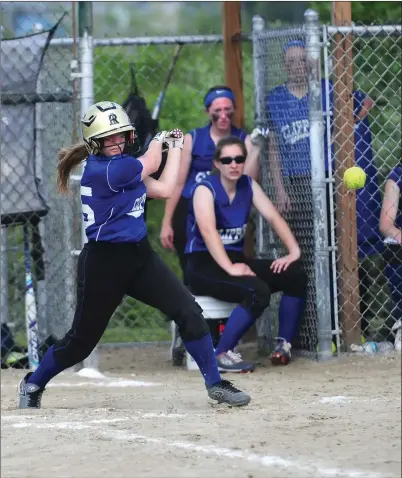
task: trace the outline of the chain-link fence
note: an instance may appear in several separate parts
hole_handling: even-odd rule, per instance
[[[400,269],[388,267],[393,278],[393,300],[384,274],[383,237],[379,229],[383,185],[388,174],[401,158],[401,101],[401,26],[342,27],[320,27],[315,12],[307,11],[305,26],[288,29],[265,29],[262,18],[254,17],[253,46],[255,82],[255,101],[257,122],[270,127],[271,135],[268,149],[262,163],[262,182],[267,193],[273,198],[292,229],[301,247],[303,264],[309,276],[307,305],[297,344],[302,350],[315,354],[321,344],[327,349],[332,335],[332,349],[346,350],[348,345],[369,339],[394,342],[395,332],[392,328],[397,320],[401,318],[398,276]],[[284,250],[270,228],[261,221],[258,228],[257,241],[258,253],[275,257]],[[347,191],[343,184],[343,171],[354,163],[365,171],[367,178],[366,185],[355,193]],[[274,306],[269,313],[270,321],[266,324],[272,324],[278,313]],[[345,113],[348,105],[351,113],[349,125]],[[272,335],[269,327],[263,334]],[[345,49],[345,37],[350,41]],[[345,55],[351,65],[346,66]],[[344,92],[345,83],[350,89]]]
[[[69,198],[61,197],[56,192],[57,151],[62,147],[74,143],[77,114],[80,110],[79,102],[84,92],[73,89],[80,80],[74,84],[71,73],[82,74],[79,62],[76,68],[71,68],[71,60],[79,59],[80,45],[75,47],[71,34],[72,14],[67,4],[58,4],[59,10],[52,11],[40,7],[37,14],[42,23],[33,27],[43,31],[45,17],[48,27],[56,23],[66,9],[67,15],[58,27],[45,51],[43,62],[32,86],[35,99],[22,94],[24,102],[34,111],[29,145],[18,148],[16,157],[23,156],[30,175],[27,180],[15,165],[9,169],[15,181],[8,189],[13,191],[8,201],[17,204],[21,202],[32,203],[29,190],[43,202],[46,212],[33,227],[29,221],[29,241],[34,277],[34,286],[41,342],[51,334],[60,337],[69,327],[73,318],[75,302],[75,278],[76,256],[73,252],[81,249],[81,214],[79,210],[78,180],[71,181],[72,194]],[[109,100],[123,103],[130,92],[133,70],[140,92],[151,111],[163,86],[177,43],[183,46],[165,97],[159,124],[160,129],[179,127],[187,131],[206,122],[202,98],[211,85],[224,83],[223,39],[221,35],[189,35],[176,37],[104,38],[93,39],[94,77],[93,81],[94,101]],[[2,311],[4,353],[9,355],[8,364],[21,355],[8,353],[26,347],[25,279],[23,227],[26,221],[13,218],[2,230]],[[126,297],[114,315],[102,339],[102,343],[170,340],[170,324],[158,311]],[[11,70],[16,66],[29,72],[36,36],[13,39],[16,31],[20,36],[33,31],[19,28],[20,13],[14,20],[15,10],[9,5],[6,38],[2,42],[2,57],[12,61]],[[147,220],[149,238],[154,248],[175,272],[180,275],[178,262],[175,255],[162,248],[159,238],[164,202],[155,200],[148,203]],[[252,106],[253,91],[251,42],[243,42],[245,103]],[[10,123],[8,144],[16,142],[24,126]],[[246,108],[246,122],[249,130],[253,123],[253,108]],[[8,101],[2,76],[2,101]],[[2,151],[2,169],[7,163],[4,145]],[[21,95],[23,92],[16,83],[14,93]],[[8,195],[2,184],[2,199]],[[17,343],[17,348],[13,347],[11,339]],[[5,206],[2,200],[2,219]],[[4,51],[8,44],[12,51]],[[40,53],[35,56],[39,63]]]
[[[327,350],[331,339],[338,350],[355,339],[354,330],[366,338],[393,340],[392,326],[401,316],[399,268],[384,263],[379,217],[384,182],[401,157],[400,55],[401,51],[400,27],[350,27],[346,30],[320,26],[314,18],[304,26],[267,30],[261,18],[254,18],[252,41],[242,41],[246,130],[253,129],[255,108],[256,122],[271,127],[271,136],[262,160],[262,184],[287,219],[301,245],[304,265],[310,279],[305,315],[296,346],[315,355],[318,345]],[[77,59],[77,50],[71,37],[72,15],[67,4],[60,5],[48,17],[48,29],[68,11],[47,46],[48,33],[2,41],[2,227],[2,296],[2,355],[12,349],[9,330],[18,346],[27,346],[24,237],[29,238],[40,338],[41,342],[51,334],[62,335],[71,324],[75,303],[75,256],[70,252],[81,248],[81,219],[77,181],[73,181],[73,195],[66,199],[57,195],[55,180],[58,148],[75,142],[79,92],[71,76],[71,59]],[[133,69],[141,93],[151,111],[163,86],[176,44],[184,44],[166,95],[160,120],[160,129],[179,127],[187,131],[206,122],[201,99],[208,88],[224,82],[222,35],[194,35],[177,37],[105,38],[93,40],[94,73],[93,86],[95,102],[106,99],[123,103],[130,91]],[[127,298],[116,311],[102,340],[107,343],[169,340],[169,324],[159,312]],[[365,187],[357,192],[357,219],[348,215],[348,233],[356,235],[356,248],[350,252],[345,231],[346,204],[353,204],[355,194],[342,190],[340,159],[346,164],[339,151],[348,151],[346,143],[352,136],[354,160],[366,171],[368,179]],[[338,128],[340,85],[351,84],[339,75],[346,67],[337,48],[346,34],[351,35],[352,89],[354,115],[361,117],[347,134]],[[160,201],[149,201],[147,221],[151,244],[175,272],[180,275],[177,257],[160,246],[159,236],[164,204]],[[268,226],[257,218],[256,254],[274,258],[283,252],[283,247]],[[279,298],[277,293],[268,311],[258,323],[258,332],[263,347],[270,349],[275,335]],[[23,90],[17,76],[30,77],[29,90]],[[12,89],[5,89],[7,73]],[[29,31],[19,29],[17,34],[22,37]],[[372,108],[367,102],[370,97],[375,104]]]
[[[74,225],[80,224],[80,218],[73,210],[73,199],[63,199],[56,193],[55,182],[58,149],[71,143],[73,134],[73,90],[70,75],[70,63],[73,57],[73,46],[62,46],[62,41],[71,23],[70,12],[64,8],[44,9],[36,3],[37,10],[31,6],[25,11],[7,4],[2,6],[3,20],[1,47],[1,220],[1,325],[1,352],[2,364],[27,365],[27,337],[44,346],[46,338],[52,334],[62,335],[71,322],[74,303],[74,263],[70,252],[73,248]],[[34,280],[32,289],[29,272]]]
[[[380,218],[384,195],[384,185],[388,176],[401,160],[401,49],[402,45],[401,27],[374,26],[344,28],[327,27],[323,34],[328,40],[324,46],[325,68],[325,104],[328,111],[334,110],[334,116],[326,115],[326,156],[333,158],[334,182],[330,183],[332,187],[330,197],[334,203],[332,244],[336,247],[334,270],[338,291],[334,315],[339,317],[340,345],[348,346],[359,341],[360,336],[374,340],[394,342],[395,331],[391,329],[401,317],[401,299],[396,297],[402,289],[402,273],[396,251],[392,258],[387,259],[383,242],[386,235],[380,232]],[[365,186],[353,193],[347,191],[342,181],[344,169],[352,164],[353,159],[355,165],[363,169],[367,177]],[[342,101],[346,92],[349,104]],[[390,268],[396,270],[390,275]]]
[[[254,21],[254,32],[253,36],[254,56],[256,114],[257,122],[269,127],[271,132],[268,149],[262,159],[262,184],[269,197],[274,198],[275,203],[287,221],[300,245],[302,252],[303,265],[309,277],[305,317],[300,333],[300,345],[307,350],[314,350],[317,335],[316,324],[317,323],[314,264],[315,245],[314,240],[314,222],[311,180],[311,172],[308,118],[308,88],[306,66],[297,58],[291,58],[285,66],[285,53],[289,45],[303,44],[305,35],[302,26],[285,29],[266,30],[262,19],[257,17]],[[257,238],[257,253],[274,259],[285,252],[284,247],[267,223],[260,217]],[[268,319],[265,323],[269,331],[260,330],[272,340],[271,329],[277,321],[279,301],[281,297],[275,297],[270,309]],[[295,86],[300,89],[300,98],[292,94],[287,88],[286,84],[289,74],[296,76]],[[299,77],[304,79],[304,84],[298,82]],[[295,48],[289,48],[289,56]]]
[[[141,95],[146,99],[148,107],[151,111],[164,84],[177,44],[183,45],[166,94],[159,123],[160,129],[171,129],[178,126],[186,132],[207,122],[202,101],[204,95],[211,86],[224,83],[223,39],[221,35],[195,35],[176,37],[115,38],[94,39],[94,71],[95,75],[94,86],[95,100],[99,101],[106,98],[122,104],[127,97],[130,90],[132,66]],[[166,320],[159,312],[127,297],[114,315],[102,340],[106,342],[116,342],[168,340],[170,329]],[[151,244],[158,253],[177,274],[181,275],[179,264],[175,254],[166,251],[161,245],[159,237],[164,210],[164,201],[148,201],[147,219],[148,233]],[[245,104],[252,105],[253,91],[251,42],[243,42]],[[253,108],[246,108],[246,123],[251,129],[253,118]]]

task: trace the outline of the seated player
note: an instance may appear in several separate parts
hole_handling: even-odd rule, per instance
[[[386,249],[384,253],[384,258],[386,262],[385,272],[388,279],[391,295],[395,305],[393,314],[395,318],[395,323],[393,328],[400,330],[402,318],[402,160],[401,163],[391,171],[386,182],[384,195],[380,219],[380,230],[385,237]],[[401,335],[399,331],[395,340],[395,348],[401,351]]]
[[[268,131],[257,127],[249,136],[245,131],[234,126],[232,121],[236,110],[236,101],[233,91],[225,85],[212,86],[206,93],[203,102],[208,121],[206,125],[192,130],[185,135],[182,159],[175,189],[170,198],[166,201],[160,236],[162,246],[170,250],[174,249],[178,257],[181,269],[184,275],[186,256],[184,252],[186,243],[186,224],[190,194],[194,185],[210,174],[213,167],[213,156],[216,145],[220,139],[231,135],[236,136],[245,141],[248,153],[245,171],[255,179],[258,172],[258,160],[261,147],[261,137],[268,136]],[[176,326],[172,348],[172,360],[174,365],[182,365],[185,351]]]
[[[230,136],[219,141],[214,154],[215,171],[193,187],[187,225],[186,264],[186,282],[192,293],[199,295],[207,295],[220,300],[239,303],[228,319],[215,352],[220,371],[242,372],[253,371],[254,365],[246,362],[232,350],[269,304],[271,293],[283,291],[279,312],[279,330],[276,347],[272,355],[272,364],[287,364],[291,357],[291,343],[297,332],[305,302],[307,278],[300,264],[300,249],[289,227],[258,184],[244,173],[247,150],[243,141],[237,137]],[[285,256],[275,260],[247,259],[243,253],[244,236],[252,204],[271,225],[290,252]]]

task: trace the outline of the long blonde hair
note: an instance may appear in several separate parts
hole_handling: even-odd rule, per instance
[[[66,148],[61,149],[58,154],[58,158],[59,162],[57,168],[58,172],[57,179],[57,189],[60,194],[67,194],[69,191],[69,177],[72,170],[82,162],[86,160],[88,156],[88,152],[84,143],[79,143]]]

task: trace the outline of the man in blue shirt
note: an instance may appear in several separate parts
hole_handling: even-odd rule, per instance
[[[287,42],[284,48],[284,65],[287,75],[287,81],[270,92],[267,97],[270,130],[269,157],[271,174],[274,182],[279,211],[286,213],[286,217],[302,248],[312,248],[314,243],[314,225],[311,188],[311,168],[309,134],[308,85],[305,43],[299,40]],[[377,170],[374,164],[371,143],[371,135],[368,114],[374,102],[359,91],[353,91],[355,126],[354,138],[355,146],[355,163],[366,171],[367,179],[365,187],[357,191],[357,219],[359,258],[363,260],[382,250],[381,239],[378,227],[381,203],[381,197],[378,185]],[[365,269],[360,262],[359,272],[361,301],[360,306],[363,320],[362,329],[366,328],[370,322],[368,317],[369,305],[374,301],[369,292],[370,279]],[[325,84],[323,80],[323,110],[326,111]],[[333,109],[333,90],[330,82],[330,108]],[[311,259],[309,264],[305,263],[305,268],[313,273]],[[325,147],[325,165],[328,172],[327,147]],[[310,284],[310,289],[314,291],[314,284]]]

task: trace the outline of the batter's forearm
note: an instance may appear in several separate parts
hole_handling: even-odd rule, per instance
[[[180,160],[181,152],[180,148],[173,148],[169,150],[165,167],[158,181],[160,182],[164,189],[165,196],[170,198],[174,191],[176,185],[180,167]]]

